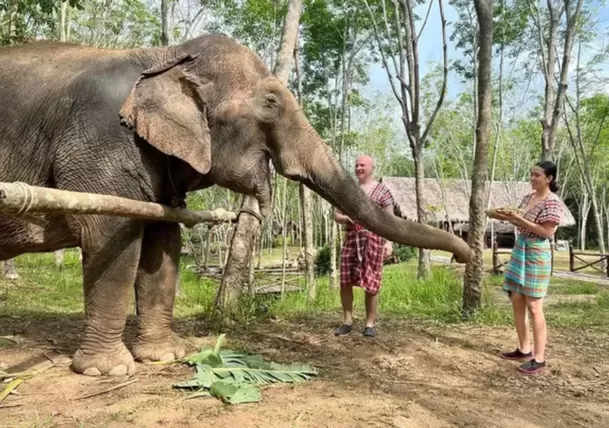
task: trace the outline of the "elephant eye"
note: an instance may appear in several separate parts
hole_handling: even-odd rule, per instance
[[[272,93],[270,93],[265,95],[265,101],[266,107],[273,108],[277,107],[279,103],[278,99],[276,95]]]

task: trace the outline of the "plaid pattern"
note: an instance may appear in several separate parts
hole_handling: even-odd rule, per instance
[[[546,199],[538,203],[533,207],[525,212],[523,218],[534,223],[542,224],[548,221],[559,225],[563,211],[561,202],[557,194],[551,193]],[[526,237],[542,238],[540,236],[522,227],[518,227],[518,233]],[[534,194],[534,192],[524,197],[519,207],[526,210],[527,205]]]
[[[514,292],[535,298],[541,298],[546,296],[551,276],[551,247],[548,239],[527,237],[523,235],[519,235],[512,251],[511,258],[505,270],[503,290],[507,292]]]
[[[382,277],[384,239],[378,235],[365,229],[360,224],[356,224],[348,230],[341,251],[340,281],[341,287],[354,286],[361,286],[368,293],[374,295],[380,290]],[[388,188],[379,182],[370,194],[371,200],[377,203],[383,208],[394,203],[393,198]]]

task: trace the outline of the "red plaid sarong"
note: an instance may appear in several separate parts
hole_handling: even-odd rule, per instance
[[[340,281],[341,287],[354,286],[361,286],[368,293],[373,295],[377,294],[381,286],[383,262],[383,247],[386,240],[358,224],[354,224],[347,232],[341,251]],[[388,188],[379,182],[370,195],[371,200],[384,207],[393,204],[393,198]]]

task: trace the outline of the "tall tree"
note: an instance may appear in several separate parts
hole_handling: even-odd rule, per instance
[[[578,0],[575,6],[571,0],[547,0],[547,30],[544,26],[544,20],[538,6],[533,0],[529,0],[533,18],[538,35],[541,62],[540,64],[545,83],[545,92],[543,117],[541,121],[542,129],[541,139],[542,153],[541,160],[552,160],[555,154],[556,134],[564,103],[564,99],[567,89],[569,65],[571,56],[574,36],[577,29],[578,21],[584,0]],[[558,64],[558,48],[559,26],[563,13],[566,18],[566,26],[562,54],[562,61]],[[559,73],[558,86],[555,91],[555,71],[558,67]]]
[[[252,262],[252,250],[259,232],[261,215],[258,202],[254,197],[245,196],[238,221],[235,227],[230,251],[219,291],[220,295],[219,304],[230,311],[230,307],[241,294],[244,282],[249,276],[248,272],[249,266]],[[292,65],[292,61],[299,24],[302,5],[302,0],[290,0],[289,2],[276,63],[273,71],[275,75],[282,83],[286,85]]]
[[[483,274],[483,242],[486,225],[486,220],[484,210],[486,206],[485,195],[485,189],[488,173],[488,149],[491,132],[491,74],[493,35],[493,0],[474,0],[479,30],[478,70],[477,77],[478,115],[476,131],[476,146],[472,179],[472,189],[470,198],[468,244],[473,249],[474,257],[471,263],[467,264],[464,278],[463,311],[464,315],[468,315],[480,307],[481,289]]]
[[[412,0],[392,1],[392,7],[388,7],[386,0],[380,0],[380,9],[371,7],[368,0],[364,1],[374,24],[376,44],[395,97],[401,108],[402,120],[408,139],[414,161],[415,171],[415,187],[417,206],[417,221],[426,222],[426,213],[423,193],[424,179],[423,149],[437,115],[441,108],[446,94],[448,68],[446,26],[442,0],[438,0],[438,7],[441,20],[443,63],[443,78],[442,88],[434,110],[427,119],[423,131],[421,124],[424,120],[421,114],[419,54],[418,47],[418,40],[425,26],[425,20],[419,33],[417,34]],[[425,277],[429,269],[428,251],[421,248],[419,254],[418,277]],[[384,30],[380,29],[379,20],[382,22]]]
[[[314,245],[313,241],[312,200],[312,195],[310,190],[303,184],[299,182],[299,194],[301,202],[302,229],[304,250],[305,270],[305,281],[307,290],[307,294],[309,302],[315,301],[317,296],[317,290],[315,276],[315,270],[313,249]],[[297,39],[294,51],[294,58],[296,77],[296,82],[298,99],[302,109],[303,103],[302,78],[300,70],[300,44]]]

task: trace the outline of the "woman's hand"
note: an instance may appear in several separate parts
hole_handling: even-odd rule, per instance
[[[505,220],[516,226],[518,226],[522,225],[523,220],[524,220],[522,216],[518,213],[517,212],[513,212],[503,215],[505,216]]]

